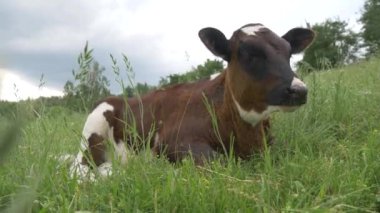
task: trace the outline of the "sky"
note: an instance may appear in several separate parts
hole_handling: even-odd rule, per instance
[[[205,27],[214,27],[219,29],[229,38],[233,31],[248,23],[262,23],[280,36],[295,27],[306,26],[306,22],[313,24],[322,22],[329,18],[338,18],[349,22],[351,29],[360,30],[358,21],[365,0],[267,0],[263,1],[249,0],[193,0],[189,1],[175,0],[56,0],[52,1],[40,0],[14,0],[0,2],[0,99],[16,101],[30,97],[62,95],[63,87],[67,80],[73,80],[72,71],[78,69],[77,58],[87,41],[93,50],[94,59],[106,68],[105,74],[111,83],[110,89],[114,93],[120,93],[120,86],[115,81],[110,55],[115,56],[122,70],[122,76],[127,76],[122,61],[122,53],[128,57],[135,73],[135,81],[156,85],[160,78],[175,73],[183,73],[209,59],[215,58],[204,46],[198,38],[198,31]],[[44,85],[39,87],[42,81]]]

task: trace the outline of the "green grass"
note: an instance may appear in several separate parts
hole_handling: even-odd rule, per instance
[[[61,114],[57,108],[53,113],[46,113],[24,122],[18,139],[3,137],[5,131],[18,131],[10,125],[1,125],[1,139],[15,144],[4,160],[0,157],[0,210],[14,212],[72,212],[80,210],[98,212],[281,212],[380,212],[380,59],[372,60],[336,70],[308,75],[305,79],[309,87],[309,98],[307,106],[293,113],[277,113],[273,115],[273,129],[277,142],[264,153],[249,161],[217,160],[202,168],[195,167],[191,160],[185,160],[182,164],[176,165],[168,163],[165,159],[153,158],[146,152],[131,156],[126,166],[115,165],[114,174],[109,178],[80,184],[68,177],[67,167],[59,162],[54,157],[69,153],[77,154],[81,130],[86,116],[63,110]]]

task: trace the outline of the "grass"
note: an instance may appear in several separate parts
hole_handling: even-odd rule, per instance
[[[55,158],[66,153],[76,154],[79,147],[80,134],[86,115],[64,111],[60,113],[46,113],[24,122],[19,134],[22,137],[8,137],[4,132],[9,132],[12,125],[0,125],[1,140],[8,142],[17,141],[5,158],[0,158],[0,211],[17,212],[69,212],[80,211],[103,212],[380,212],[380,59],[373,59],[368,61],[336,70],[312,74],[305,78],[310,90],[308,104],[296,112],[287,114],[279,113],[273,115],[273,130],[278,142],[262,154],[249,161],[234,161],[230,158],[217,160],[202,168],[198,168],[189,160],[185,160],[182,164],[174,165],[161,158],[152,158],[148,151],[131,156],[126,166],[115,164],[113,175],[106,179],[79,184],[68,176],[68,168]]]

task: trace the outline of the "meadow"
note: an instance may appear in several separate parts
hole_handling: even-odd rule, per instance
[[[25,112],[26,116],[20,119],[1,118],[0,131],[0,138],[3,149],[0,153],[0,211],[11,212],[73,212],[78,211],[101,212],[380,212],[380,58],[374,58],[369,60],[338,69],[312,73],[303,77],[309,88],[308,104],[293,113],[273,113],[273,133],[276,137],[276,143],[264,152],[247,161],[237,160],[230,156],[223,156],[203,167],[195,167],[190,158],[179,164],[171,164],[165,159],[152,157],[148,150],[130,156],[126,167],[115,163],[112,177],[91,182],[78,183],[75,179],[69,179],[67,165],[59,161],[56,157],[66,154],[77,154],[81,131],[87,115],[72,112],[62,107],[51,107],[36,113],[31,105],[17,106],[20,112]]]

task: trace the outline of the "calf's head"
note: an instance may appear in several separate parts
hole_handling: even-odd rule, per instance
[[[230,39],[227,39],[223,33],[217,29],[213,28],[205,28],[199,31],[199,35],[202,41],[205,45],[213,54],[222,58],[228,62],[227,70],[226,85],[243,119],[253,124],[267,115],[271,112],[276,110],[289,111],[293,110],[306,103],[307,97],[307,87],[295,74],[291,68],[290,63],[290,58],[292,54],[298,53],[305,49],[313,40],[314,36],[314,32],[309,29],[301,28],[294,28],[287,32],[284,36],[280,37],[267,28],[260,24],[248,24],[235,31]]]

